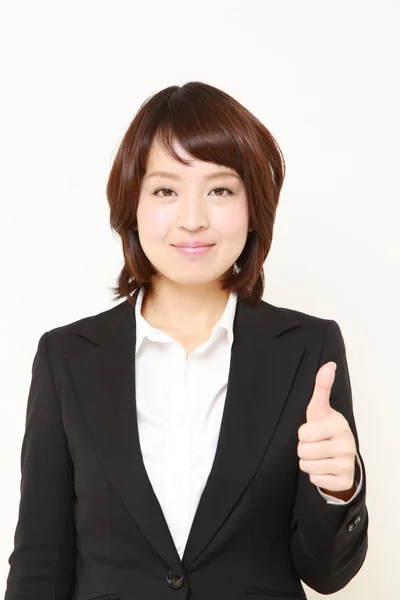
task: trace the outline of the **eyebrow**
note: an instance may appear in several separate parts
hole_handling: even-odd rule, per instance
[[[240,176],[234,172],[230,171],[221,171],[206,175],[204,179],[208,180],[215,179],[222,177],[228,177],[228,176],[240,179]],[[171,172],[161,171],[155,171],[145,176],[145,179],[149,179],[149,178],[158,176],[159,177],[170,178],[176,180],[180,180],[181,178],[179,175]]]

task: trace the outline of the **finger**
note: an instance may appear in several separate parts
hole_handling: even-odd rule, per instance
[[[316,376],[314,390],[310,401],[307,407],[306,414],[307,422],[316,421],[323,419],[331,413],[332,409],[330,405],[330,393],[335,377],[336,363],[332,362],[324,364],[318,371]]]
[[[334,440],[326,440],[318,442],[310,443],[300,442],[298,443],[297,452],[298,457],[305,460],[317,460],[324,459],[333,458],[338,455],[338,450],[337,445]]]
[[[317,442],[325,440],[329,440],[342,435],[350,429],[347,421],[341,414],[334,410],[333,412],[329,417],[324,420],[304,423],[298,430],[298,437],[300,442]]]
[[[345,457],[351,455],[355,455],[357,451],[354,438],[351,432],[348,433],[336,438],[317,442],[303,442],[299,441],[297,448],[297,453],[298,457],[307,460],[316,460],[340,457]]]
[[[309,460],[299,459],[299,466],[301,470],[309,474],[316,475],[321,475],[344,476],[350,475],[354,469],[354,461],[348,459],[348,457],[335,457],[335,458],[316,460]]]
[[[329,492],[335,492],[346,491],[351,489],[353,485],[353,481],[349,478],[345,478],[331,475],[309,475],[309,478],[312,483],[319,488],[329,494]]]

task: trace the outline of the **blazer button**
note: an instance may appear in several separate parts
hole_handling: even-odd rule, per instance
[[[171,570],[170,570],[167,576],[167,580],[169,584],[172,589],[177,589],[181,588],[184,584],[184,577],[177,574]]]
[[[350,532],[355,529],[360,522],[361,521],[361,517],[359,516],[357,516],[355,520],[350,523],[347,527],[348,531]]]

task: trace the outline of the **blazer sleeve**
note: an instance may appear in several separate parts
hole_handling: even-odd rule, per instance
[[[8,560],[10,567],[6,585],[5,600],[72,600],[76,582],[75,566],[76,550],[76,533],[74,517],[74,497],[73,464],[70,456],[62,419],[61,408],[53,380],[48,354],[48,331],[40,337],[32,368],[32,376],[27,405],[25,430],[21,453],[21,478],[19,512],[14,539],[14,548]]]
[[[366,557],[368,545],[368,511],[366,505],[366,476],[364,462],[360,452],[359,441],[353,412],[352,395],[344,341],[337,321],[327,320],[324,341],[317,371],[324,364],[332,360],[338,364],[330,397],[331,406],[346,418],[355,437],[358,455],[362,466],[362,486],[360,492],[348,503],[341,505],[329,505],[311,481],[308,474],[298,468],[297,491],[293,508],[291,526],[291,556],[299,576],[309,587],[322,594],[332,594],[344,588],[360,569]]]

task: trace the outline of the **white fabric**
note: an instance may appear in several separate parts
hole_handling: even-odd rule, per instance
[[[212,330],[210,338],[194,350],[186,361],[186,353],[183,347],[165,332],[151,326],[141,314],[143,287],[139,292],[135,308],[136,326],[136,353],[135,357],[137,417],[141,450],[146,471],[161,507],[179,555],[182,557],[194,516],[214,460],[225,401],[233,336],[233,324],[237,303],[237,295],[231,292],[223,314]],[[329,504],[344,504],[344,502],[319,491]],[[360,482],[355,496],[362,486]]]

